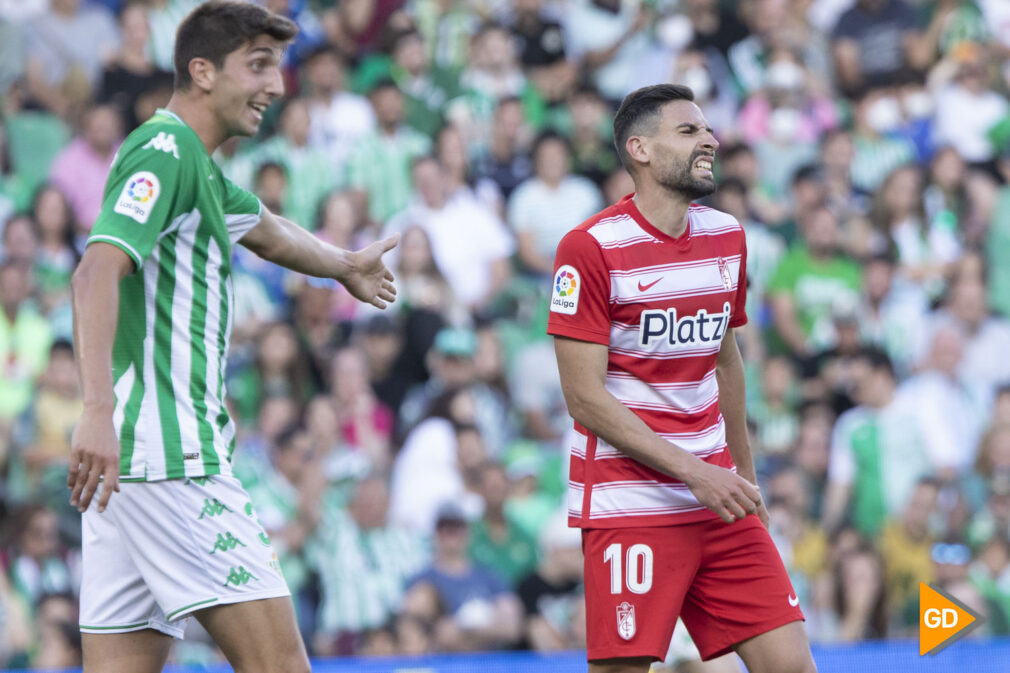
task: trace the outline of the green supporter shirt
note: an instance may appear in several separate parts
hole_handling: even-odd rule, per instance
[[[230,337],[234,301],[230,267],[232,246],[261,220],[262,206],[256,197],[227,181],[194,131],[172,112],[161,110],[127,137],[111,167],[101,211],[87,242],[116,245],[133,259],[136,271],[121,280],[118,324],[113,350],[113,367],[115,400],[114,423],[121,442],[120,475],[127,480],[150,481],[230,473],[235,430],[225,405],[224,369]]]
[[[825,261],[814,259],[804,245],[797,245],[792,247],[780,261],[768,283],[768,295],[791,294],[800,327],[813,345],[818,348],[831,346],[833,336],[832,309],[836,302],[858,303],[862,279],[861,269],[856,263],[838,254]]]
[[[508,581],[513,588],[523,579],[534,570],[537,560],[537,546],[535,541],[516,525],[508,520],[506,524],[506,533],[503,539],[496,540],[486,522],[482,519],[472,525],[469,546],[469,555],[473,561],[493,570]]]

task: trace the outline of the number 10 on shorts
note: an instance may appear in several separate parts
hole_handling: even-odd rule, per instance
[[[628,547],[626,555],[622,553],[622,545],[618,543],[613,543],[604,550],[604,563],[610,564],[611,586],[611,594],[622,594],[625,581],[628,591],[637,594],[645,594],[651,589],[653,577],[653,553],[650,547],[644,544],[635,544]]]

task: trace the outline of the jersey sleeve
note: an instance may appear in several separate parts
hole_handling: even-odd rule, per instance
[[[748,322],[748,317],[746,311],[747,287],[747,252],[746,239],[742,228],[740,233],[741,241],[741,254],[737,288],[735,295],[733,310],[729,325],[732,328],[743,326]]]
[[[599,245],[591,235],[577,228],[565,235],[558,247],[550,292],[550,310],[547,330],[549,334],[606,345],[610,343],[610,305],[611,289],[609,271]]]
[[[247,233],[258,224],[262,217],[263,209],[262,203],[258,197],[225,178],[224,183],[225,190],[223,208],[230,241],[233,246]]]
[[[118,156],[111,168],[100,213],[86,243],[103,242],[117,246],[130,256],[137,268],[141,267],[144,261],[153,251],[161,235],[170,225],[176,212],[190,211],[194,204],[183,204],[185,193],[193,193],[183,161],[170,152],[154,148],[142,147],[138,145]]]

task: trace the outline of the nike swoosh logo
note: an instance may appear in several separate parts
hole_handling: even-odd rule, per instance
[[[791,606],[796,607],[799,605],[799,598],[793,595],[789,595],[788,597],[788,601]]]
[[[644,285],[641,281],[638,281],[638,289],[640,292],[644,292],[662,280],[662,277],[661,277],[649,283]]]

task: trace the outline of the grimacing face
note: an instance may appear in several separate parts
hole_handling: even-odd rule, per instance
[[[655,135],[638,137],[649,154],[648,168],[657,182],[671,191],[680,192],[692,200],[711,194],[717,189],[713,171],[715,153],[719,146],[708,123],[699,107],[690,101],[678,100],[665,104],[660,110],[658,127]]]
[[[213,106],[217,115],[228,135],[255,136],[263,119],[263,113],[273,100],[284,94],[284,86],[280,67],[280,63],[286,44],[267,35],[261,35],[238,49],[228,54],[222,67],[216,71],[212,91]]]

